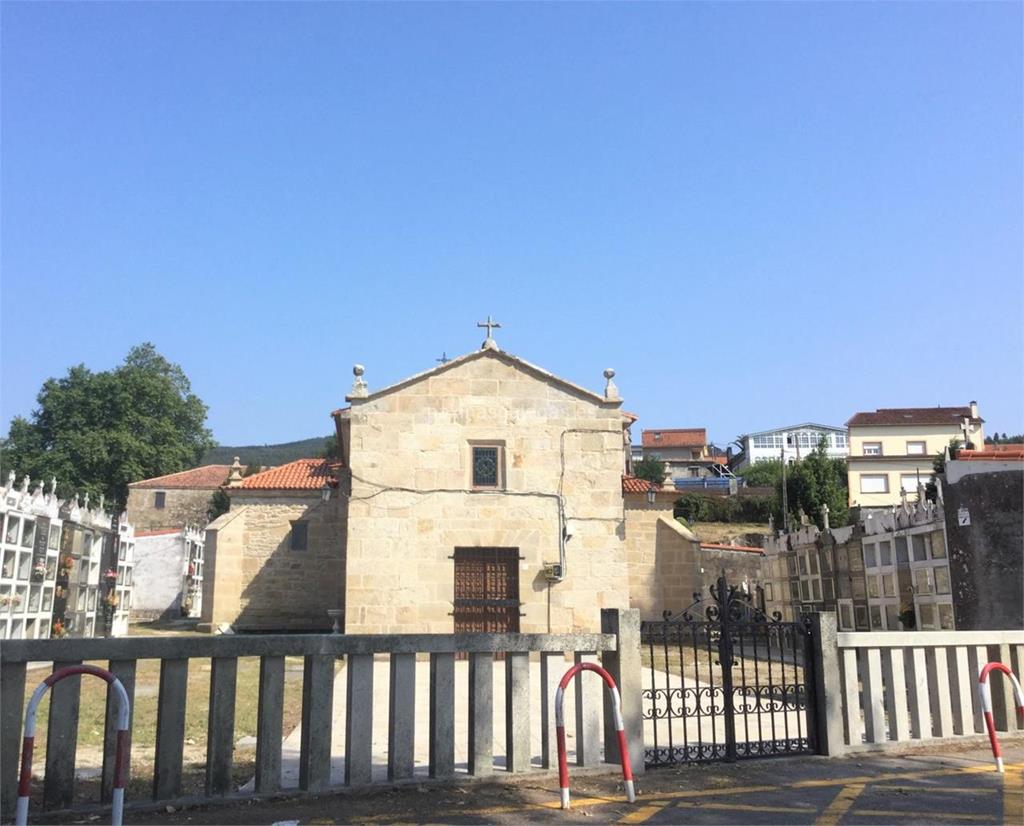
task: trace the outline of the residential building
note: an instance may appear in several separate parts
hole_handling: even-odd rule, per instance
[[[828,457],[844,458],[849,454],[846,428],[808,422],[774,429],[744,434],[736,440],[741,450],[732,457],[731,466],[734,472],[759,461],[784,459],[788,464],[810,454],[824,438]]]
[[[984,442],[983,421],[979,416],[977,403],[972,401],[968,407],[898,408],[856,413],[848,422],[850,450],[848,460],[849,505],[865,508],[888,507],[901,503],[901,490],[912,500],[917,497],[918,488],[932,479],[934,458],[945,451],[952,439],[964,444],[982,446]]]
[[[211,496],[226,482],[231,465],[211,464],[175,473],[130,483],[127,510],[128,521],[140,532],[173,528],[180,530],[187,525],[205,526],[208,520],[208,512]]]
[[[692,480],[715,479],[725,479],[733,476],[728,469],[728,459],[726,452],[709,443],[705,428],[678,428],[674,429],[646,429],[642,431],[638,458],[653,458],[663,461],[677,488],[683,489],[693,484]]]

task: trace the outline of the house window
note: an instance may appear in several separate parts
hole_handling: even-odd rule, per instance
[[[925,441],[907,441],[907,455],[925,455],[926,449],[926,445]]]
[[[861,493],[888,493],[888,474],[862,474],[860,478],[861,488]]]
[[[154,498],[154,507],[157,509],[165,509],[166,493],[163,491],[156,491]]]
[[[833,433],[834,445],[837,448],[847,448],[847,438],[845,433]]]
[[[864,456],[882,456],[882,446],[880,442],[864,442],[862,448]]]
[[[502,487],[503,469],[502,455],[503,447],[499,445],[472,445],[472,484],[474,488],[490,488],[494,489]]]
[[[302,521],[295,521],[291,523],[290,544],[290,550],[297,551],[303,551],[307,550],[308,544],[308,522]]]

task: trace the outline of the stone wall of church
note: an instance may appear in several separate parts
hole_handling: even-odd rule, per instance
[[[689,606],[693,600],[692,594],[700,590],[701,584],[698,559],[699,539],[673,518],[673,506],[670,500],[660,500],[654,505],[647,504],[645,494],[626,494],[625,501],[627,558],[629,567],[630,607],[638,609],[643,620],[659,620],[665,610],[675,613]]]
[[[225,622],[237,630],[289,630],[328,631],[332,626],[326,610],[344,608],[346,509],[345,499],[336,494],[327,502],[322,502],[319,491],[290,493],[286,492],[232,493],[232,510],[210,525],[207,535],[203,612],[203,625],[213,630]],[[291,550],[292,521],[308,522],[307,550]]]
[[[130,488],[126,510],[128,521],[140,531],[168,528],[181,528],[187,525],[201,528],[208,522],[207,516],[210,500],[215,491],[207,489],[172,489]],[[165,495],[164,508],[155,508],[156,492],[163,491]]]
[[[526,370],[497,354],[488,353],[365,401],[353,400],[350,415],[352,498],[349,506],[346,599],[346,632],[453,632],[454,552],[457,547],[518,548],[520,559],[521,632],[597,631],[600,608],[629,606],[621,478],[624,462],[620,402],[601,403],[543,375]],[[504,491],[472,491],[472,442],[502,445],[504,457]],[[559,561],[559,489],[562,493],[571,538],[566,542],[567,568],[564,581],[549,585],[543,568]]]

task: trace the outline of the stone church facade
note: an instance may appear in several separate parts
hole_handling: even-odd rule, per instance
[[[202,626],[212,631],[229,625],[238,630],[327,630],[331,624],[327,610],[341,610],[346,633],[559,632],[598,631],[600,608],[642,607],[646,614],[671,607],[692,589],[694,541],[673,522],[668,498],[648,515],[641,496],[628,505],[623,482],[629,459],[629,427],[636,418],[624,412],[611,370],[606,370],[604,392],[593,393],[499,349],[489,337],[482,348],[380,390],[371,391],[358,364],[348,407],[333,412],[340,451],[339,461],[302,460],[243,479],[234,472],[227,488],[233,506],[208,528]],[[643,585],[659,579],[656,598]]]

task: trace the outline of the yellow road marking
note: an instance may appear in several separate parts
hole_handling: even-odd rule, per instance
[[[935,793],[955,793],[959,794],[988,793],[997,793],[999,789],[992,787],[961,787],[939,786],[912,786],[900,785],[872,784],[872,790],[902,791],[908,793],[926,792]]]
[[[734,811],[747,811],[808,814],[814,810],[814,806],[794,807],[785,807],[762,805],[730,803],[707,803],[687,802],[677,808],[721,810]]]
[[[815,821],[816,826],[835,826],[851,807],[859,795],[864,791],[866,784],[857,783],[844,786],[822,813]]]
[[[1024,773],[1019,766],[1007,767],[1003,780],[1003,821],[1008,824],[1024,822]]]
[[[856,809],[849,813],[854,816],[891,818],[904,817],[910,817],[927,820],[931,819],[939,820],[990,822],[999,822],[995,816],[940,812],[902,811],[896,810],[878,810]]]
[[[669,805],[669,801],[663,800],[659,801],[651,801],[647,804],[622,817],[617,823],[622,824],[642,824]]]

